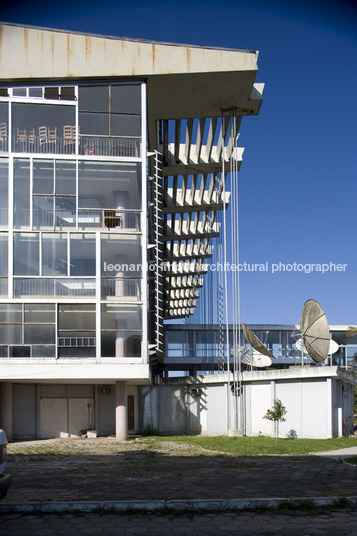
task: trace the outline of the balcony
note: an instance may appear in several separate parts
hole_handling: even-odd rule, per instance
[[[16,136],[12,136],[11,143],[11,151],[17,153],[46,154],[84,155],[97,157],[99,156],[118,157],[125,157],[136,158],[140,157],[140,139],[136,138],[109,137],[87,136],[79,136],[78,141],[75,137],[58,137],[56,129],[48,129],[43,136],[35,135],[33,131],[23,131]],[[9,152],[8,136],[0,136],[0,153]]]
[[[85,278],[87,279],[65,278],[14,278],[14,298],[31,297],[52,298],[94,298],[96,295],[96,283],[95,279]]]

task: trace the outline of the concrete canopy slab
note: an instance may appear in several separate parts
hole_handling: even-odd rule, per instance
[[[0,27],[0,77],[3,81],[48,80],[108,78],[133,78],[146,80],[148,84],[149,120],[182,117],[186,118],[195,117],[220,116],[222,109],[235,108],[243,114],[257,114],[262,100],[257,97],[262,88],[252,91],[256,73],[258,52],[193,46],[189,45],[163,43],[132,39],[92,35],[2,23]]]

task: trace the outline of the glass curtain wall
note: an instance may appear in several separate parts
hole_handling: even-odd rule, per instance
[[[121,84],[105,84],[73,86],[43,86],[3,88],[0,93],[0,297],[13,299],[16,303],[0,303],[0,352],[2,357],[93,358],[137,358],[142,356],[143,315],[142,310],[143,245],[141,224],[143,182],[141,146],[142,140],[142,110],[141,83]],[[96,311],[100,311],[102,321],[96,322]],[[37,304],[25,302],[37,298]]]

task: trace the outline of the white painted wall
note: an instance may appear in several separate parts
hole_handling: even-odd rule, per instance
[[[267,410],[272,407],[274,398],[279,398],[287,409],[286,421],[280,424],[279,437],[318,438],[322,439],[342,435],[342,415],[351,416],[353,412],[353,397],[352,386],[340,376],[336,367],[306,367],[295,367],[291,370],[259,371],[248,373],[244,379],[245,421],[246,425],[245,432],[247,436],[266,435],[275,436],[275,424],[263,418]],[[226,375],[220,375],[201,377],[199,383],[191,383],[192,379],[173,380],[172,383],[142,389],[146,392],[143,401],[143,419],[144,429],[147,423],[161,433],[173,433],[177,434],[198,433],[205,435],[227,435],[227,382]],[[192,388],[199,386],[203,394],[196,398],[191,395]],[[230,395],[231,412],[234,405],[234,397]],[[232,419],[231,428],[236,428]]]
[[[223,435],[227,434],[227,386],[225,382],[220,385],[210,385],[205,387],[207,402],[205,412],[206,410],[206,425],[203,433],[209,435]]]
[[[36,386],[29,384],[13,384],[13,439],[27,439],[29,440],[36,439],[37,435],[37,399]]]
[[[272,395],[272,391],[271,382],[261,382],[263,383],[251,384],[249,392],[250,398],[250,415],[246,415],[247,421],[249,424],[249,435],[271,435],[272,431],[272,426],[271,422],[263,418],[268,408],[271,407]]]

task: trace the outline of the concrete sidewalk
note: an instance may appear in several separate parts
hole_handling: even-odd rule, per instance
[[[312,453],[317,456],[330,458],[340,460],[340,459],[344,460],[345,459],[353,456],[357,456],[357,447],[351,447],[347,448],[322,452],[318,452]]]

